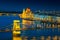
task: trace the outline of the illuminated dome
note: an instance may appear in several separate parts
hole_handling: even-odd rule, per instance
[[[26,8],[26,12],[30,12],[31,11],[30,8]]]

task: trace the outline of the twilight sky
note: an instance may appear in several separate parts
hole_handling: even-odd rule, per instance
[[[35,10],[33,11],[38,10],[60,10],[60,0],[0,0],[0,10],[3,11],[20,11],[24,8],[28,8],[27,7],[31,8],[31,10]]]

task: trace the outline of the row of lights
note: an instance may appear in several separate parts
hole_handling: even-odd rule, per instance
[[[37,24],[30,25],[30,27],[29,26],[28,24],[27,26],[25,25],[24,24],[25,28],[29,29],[28,28],[33,28],[31,29],[38,28],[42,28],[40,29],[49,28],[60,28],[60,24],[50,24],[43,23],[39,24],[35,25]],[[23,27],[22,26],[22,28],[23,28]]]
[[[11,15],[16,16],[18,14],[14,14],[10,13],[12,14],[8,13],[0,13],[0,16],[10,16]]]
[[[37,26],[32,25],[31,27],[27,27],[27,26],[21,28],[21,30],[31,30],[40,29],[51,28],[53,29],[56,28],[60,29],[60,25],[51,24],[47,24],[43,23],[41,24],[37,24]],[[7,30],[0,30],[0,32],[5,31],[5,32],[14,31],[7,28],[5,29]],[[58,31],[59,31],[59,30],[58,29]]]
[[[46,36],[42,36],[38,37],[31,37],[33,38],[27,37],[22,37],[23,40],[29,40],[27,39],[34,40],[60,40],[60,36],[56,36],[50,37],[52,36],[44,37]]]

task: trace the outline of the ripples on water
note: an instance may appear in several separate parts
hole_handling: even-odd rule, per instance
[[[40,29],[41,30],[30,30],[22,31],[21,36],[30,36],[28,37],[37,36],[42,36],[42,35],[46,36],[50,35],[51,36],[57,35],[60,35],[60,34],[59,34],[60,32],[58,33],[58,29],[55,29],[54,33],[52,30],[53,29],[45,29],[45,31]],[[12,40],[12,32],[0,32],[0,40]]]
[[[10,32],[0,32],[0,40],[12,40],[12,33]]]

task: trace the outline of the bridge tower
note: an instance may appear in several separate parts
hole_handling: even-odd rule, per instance
[[[20,29],[20,21],[18,20],[14,20],[13,23],[13,33],[12,31],[13,35],[13,40],[22,40],[20,36],[21,32],[20,31],[21,27]]]

